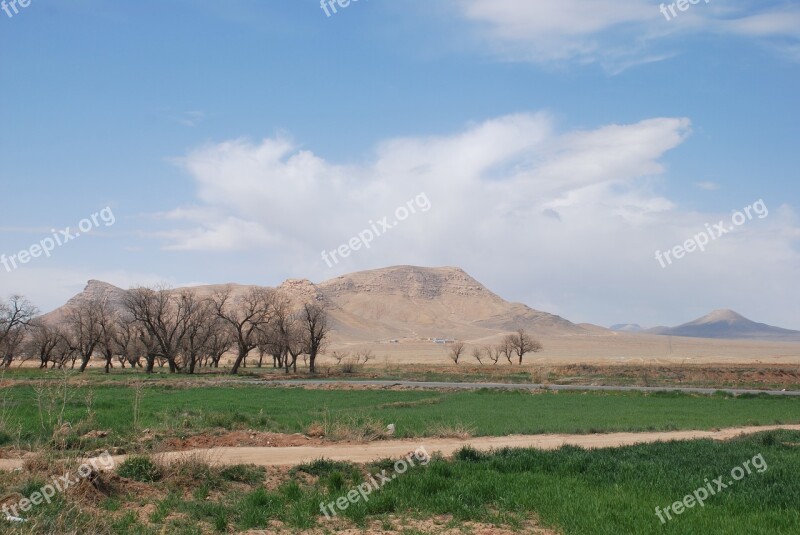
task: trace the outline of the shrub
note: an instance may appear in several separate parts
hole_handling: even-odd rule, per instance
[[[161,480],[161,471],[157,465],[148,457],[144,456],[132,456],[125,460],[119,467],[117,472],[120,477],[141,482],[155,482]]]
[[[487,458],[486,454],[475,449],[469,446],[466,446],[461,449],[455,453],[454,458],[460,461],[474,462],[478,462],[483,460]]]
[[[263,481],[265,474],[265,468],[249,465],[243,465],[239,464],[223,468],[220,473],[221,476],[224,480],[255,485]]]

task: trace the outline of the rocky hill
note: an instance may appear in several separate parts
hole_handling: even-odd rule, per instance
[[[558,316],[534,310],[523,304],[506,302],[459,268],[429,268],[409,266],[399,266],[348,274],[317,284],[307,280],[289,279],[276,288],[297,303],[318,300],[326,303],[330,308],[334,340],[341,342],[367,342],[396,339],[444,338],[474,340],[522,328],[542,337],[590,333],[584,327],[576,325]],[[126,290],[93,279],[82,292],[71,299],[62,307],[48,314],[48,318],[56,321],[63,317],[64,309],[92,296],[108,292],[113,303],[120,304]],[[210,295],[225,285],[192,287],[199,295]],[[235,293],[243,292],[252,286],[230,285]]]

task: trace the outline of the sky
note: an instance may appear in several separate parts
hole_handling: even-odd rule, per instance
[[[95,278],[124,288],[161,282],[176,286],[233,282],[276,286],[289,277],[318,282],[350,272],[396,265],[459,266],[501,297],[580,322],[676,325],[725,307],[758,321],[800,330],[800,185],[800,1],[702,1],[676,4],[644,0],[341,0],[139,0],[31,0],[8,4],[0,3],[0,296],[24,294],[46,312],[60,305]]]

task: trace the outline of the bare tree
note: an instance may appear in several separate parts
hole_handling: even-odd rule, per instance
[[[143,325],[138,325],[136,332],[136,346],[143,352],[145,360],[145,371],[149,374],[153,373],[156,360],[162,357],[159,341],[156,337],[148,328]]]
[[[272,355],[274,368],[284,367],[287,375],[291,367],[296,371],[297,357],[303,353],[304,347],[300,340],[298,320],[297,314],[292,311],[291,303],[288,298],[276,294],[273,305],[272,321],[262,332],[259,344],[259,352],[260,356],[259,365],[261,368],[263,356],[267,354]]]
[[[505,336],[498,346],[496,346],[495,350],[498,360],[500,356],[504,357],[508,360],[509,364],[513,364],[512,359],[514,355],[514,349],[513,344],[511,339],[513,335]]]
[[[234,299],[232,295],[232,289],[228,287],[216,293],[212,299],[214,310],[218,317],[224,321],[234,340],[237,350],[237,356],[230,374],[237,374],[240,367],[252,350],[258,347],[260,340],[273,318],[275,295],[274,290],[263,288],[252,288],[243,295]]]
[[[499,348],[495,346],[485,345],[482,349],[483,353],[485,354],[488,359],[492,361],[493,365],[497,365],[501,355]]]
[[[38,358],[40,363],[39,368],[46,369],[51,361],[55,365],[60,349],[62,352],[65,341],[64,335],[58,327],[50,326],[39,318],[35,318],[29,323],[30,331],[30,336],[26,344],[26,352],[30,358]]]
[[[371,349],[365,349],[357,352],[355,354],[356,361],[365,365],[371,360],[376,359]],[[363,359],[363,364],[362,362]]]
[[[65,320],[67,327],[67,337],[70,347],[74,352],[76,357],[81,358],[80,372],[84,372],[96,350],[100,347],[102,331],[100,317],[103,306],[101,297],[92,297],[72,305],[68,312]],[[76,360],[73,357],[73,368]]]
[[[349,352],[344,352],[334,351],[331,355],[331,357],[335,360],[336,360],[337,365],[341,365],[342,361],[350,356]]]
[[[127,311],[143,328],[139,333],[139,338],[146,348],[148,365],[147,372],[152,373],[155,359],[163,359],[169,366],[170,373],[175,373],[178,369],[177,359],[180,355],[184,337],[186,333],[186,319],[189,313],[189,305],[183,296],[176,296],[170,289],[163,287],[153,289],[145,287],[140,287],[127,291],[124,301],[124,305]]]
[[[460,358],[465,350],[465,346],[464,342],[460,341],[456,341],[448,347],[449,358],[457,365]]]
[[[120,335],[119,331],[121,327],[119,313],[110,303],[108,294],[105,293],[96,299],[93,303],[96,307],[96,311],[99,330],[99,338],[98,349],[103,356],[105,361],[105,373],[110,373],[110,370],[113,366],[112,359],[117,355],[121,349],[118,342]]]
[[[474,347],[472,350],[472,357],[476,360],[477,360],[482,367],[483,364],[483,351],[482,349],[478,347]]]
[[[329,333],[329,322],[328,315],[325,305],[318,303],[305,303],[302,313],[303,333],[304,344],[309,358],[309,373],[316,373],[316,359],[319,353],[323,350],[325,341]]]
[[[290,317],[286,334],[286,343],[287,359],[291,358],[291,366],[294,372],[297,373],[297,362],[299,357],[302,356],[306,362],[306,357],[310,352],[308,341],[304,335],[304,324],[300,321],[300,317],[297,313],[293,313]],[[285,367],[288,374],[289,366],[288,362]]]
[[[201,360],[203,355],[208,352],[209,342],[214,333],[215,329],[220,328],[221,324],[216,321],[217,317],[215,313],[214,306],[210,299],[200,299],[195,294],[185,290],[180,297],[186,309],[185,322],[185,335],[182,341],[183,368],[190,374],[194,374],[197,364]]]
[[[348,374],[354,373],[360,370],[371,360],[375,358],[371,349],[364,349],[366,350],[357,351],[352,357],[349,352],[342,353],[335,350],[332,354],[332,358],[336,360],[337,366],[341,372]]]
[[[142,358],[148,354],[148,346],[143,342],[149,338],[144,335],[145,327],[131,317],[128,311],[121,311],[118,316],[117,327],[114,333],[114,346],[120,365],[124,368],[126,363],[133,368],[139,367],[143,369]]]
[[[212,330],[211,334],[206,343],[206,348],[204,360],[210,360],[213,367],[218,369],[220,361],[224,354],[230,350],[235,343],[235,340],[230,331],[226,322],[217,317]]]
[[[535,353],[540,351],[544,348],[539,341],[533,338],[523,329],[519,329],[517,332],[506,337],[506,343],[510,348],[511,352],[509,353],[517,356],[519,365],[522,365],[523,356],[528,353],[531,352]],[[509,363],[512,363],[509,356]]]
[[[21,348],[25,333],[31,321],[38,314],[38,310],[32,303],[22,296],[18,295],[12,295],[7,302],[0,300],[0,361],[2,365],[8,368]]]

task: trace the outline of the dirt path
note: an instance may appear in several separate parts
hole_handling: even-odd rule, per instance
[[[295,379],[287,380],[273,379],[263,380],[241,379],[231,379],[227,381],[245,384],[257,384],[271,386],[294,386],[342,388],[352,387],[373,388],[400,387],[444,390],[448,389],[465,390],[491,389],[504,390],[534,390],[596,392],[679,392],[689,394],[711,395],[720,392],[736,395],[744,394],[800,397],[800,390],[774,390],[665,386],[655,387],[633,386],[573,385],[551,384],[509,383],[500,383],[482,382],[478,383],[460,382],[405,381],[379,380],[315,380]]]
[[[319,446],[267,447],[224,447],[161,453],[157,455],[166,463],[183,458],[194,457],[215,465],[252,464],[262,466],[291,466],[321,458],[361,463],[365,463],[384,458],[400,458],[421,447],[431,454],[437,451],[448,457],[467,444],[479,450],[507,447],[548,449],[556,449],[564,445],[572,445],[588,448],[616,447],[661,441],[707,439],[728,440],[741,435],[779,429],[800,431],[800,425],[778,425],[772,426],[729,428],[716,431],[681,431],[634,433],[617,433],[582,435],[516,435],[500,437],[480,437],[468,439],[447,439],[427,438],[381,441],[363,444],[341,443]],[[0,459],[0,470],[8,471],[21,467],[24,462],[20,459]],[[124,460],[126,456],[115,456],[114,460],[117,465]]]

